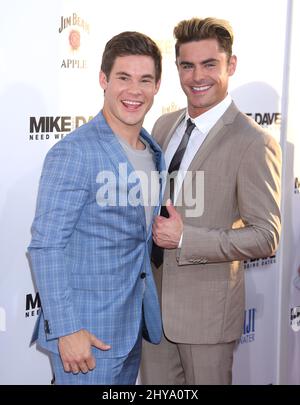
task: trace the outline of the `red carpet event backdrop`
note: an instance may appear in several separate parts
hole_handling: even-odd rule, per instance
[[[38,183],[44,157],[51,146],[95,115],[102,105],[103,97],[98,81],[99,68],[104,45],[113,35],[126,30],[140,31],[152,37],[158,44],[163,54],[163,69],[162,86],[144,123],[145,128],[150,131],[155,120],[162,114],[185,106],[185,97],[181,90],[175,65],[173,27],[184,18],[213,16],[230,20],[235,33],[234,53],[238,56],[238,68],[231,80],[230,92],[238,107],[261,125],[267,128],[276,139],[280,140],[283,152],[283,187],[282,206],[283,228],[280,247],[275,256],[245,261],[247,293],[243,334],[235,352],[233,384],[300,384],[300,156],[299,109],[296,105],[300,89],[299,67],[300,31],[296,19],[300,17],[300,6],[298,0],[209,0],[186,0],[183,7],[179,0],[146,2],[136,0],[104,2],[97,0],[53,0],[49,1],[29,0],[1,1],[0,30],[1,37],[0,56],[1,147],[0,152],[1,176],[0,222],[1,235],[0,277],[0,384],[50,384],[51,372],[48,356],[29,345],[34,324],[40,311],[40,299],[33,282],[26,253],[30,238],[30,228],[34,213]]]

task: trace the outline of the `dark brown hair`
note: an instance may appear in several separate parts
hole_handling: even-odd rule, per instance
[[[105,47],[102,58],[101,70],[104,72],[108,79],[116,58],[121,56],[136,55],[142,55],[149,56],[153,59],[155,67],[155,79],[156,83],[160,80],[162,69],[162,58],[161,53],[156,43],[149,37],[141,33],[132,31],[126,31],[115,36],[108,41]]]
[[[184,20],[178,23],[174,29],[174,36],[176,40],[175,48],[176,58],[179,56],[179,49],[181,45],[185,43],[207,39],[217,39],[220,49],[224,51],[227,55],[229,60],[232,55],[232,46],[234,37],[232,29],[228,21],[215,18],[209,17],[204,19],[197,18],[193,18],[189,20]]]

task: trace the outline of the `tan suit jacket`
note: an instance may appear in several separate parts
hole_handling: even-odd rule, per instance
[[[213,344],[232,341],[240,337],[244,318],[244,279],[243,260],[251,258],[260,258],[272,255],[278,246],[280,230],[280,190],[281,152],[279,144],[250,118],[238,110],[233,102],[208,134],[204,142],[197,152],[189,168],[193,173],[186,190],[196,186],[196,171],[204,171],[204,206],[203,215],[196,217],[188,217],[185,205],[178,206],[177,210],[182,215],[184,226],[182,245],[181,249],[165,249],[163,266],[153,269],[161,299],[164,332],[168,339],[177,343],[200,344]],[[176,128],[185,115],[186,109],[160,116],[153,129],[153,135],[165,151]],[[163,267],[163,277],[161,273]]]

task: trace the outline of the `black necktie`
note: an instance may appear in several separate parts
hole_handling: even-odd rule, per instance
[[[192,123],[191,119],[188,119],[186,129],[182,139],[170,163],[168,170],[169,176],[174,172],[178,172],[183,157],[187,146],[189,141],[190,136],[192,132],[195,127],[195,123]],[[153,245],[151,258],[153,262],[157,268],[162,264],[163,260],[163,248],[159,247],[153,241]],[[174,188],[176,176],[172,176],[170,180],[170,198],[174,203]],[[161,207],[160,215],[168,218],[169,216],[166,206]]]

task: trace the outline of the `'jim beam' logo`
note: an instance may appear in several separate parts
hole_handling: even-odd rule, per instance
[[[79,56],[82,55],[82,48],[85,48],[85,41],[87,34],[90,34],[90,27],[89,23],[76,13],[71,14],[73,15],[67,16],[61,16],[58,31],[65,39],[64,43],[68,43],[68,49],[69,57],[62,60],[61,65],[61,69],[85,69],[87,66],[87,60]]]

